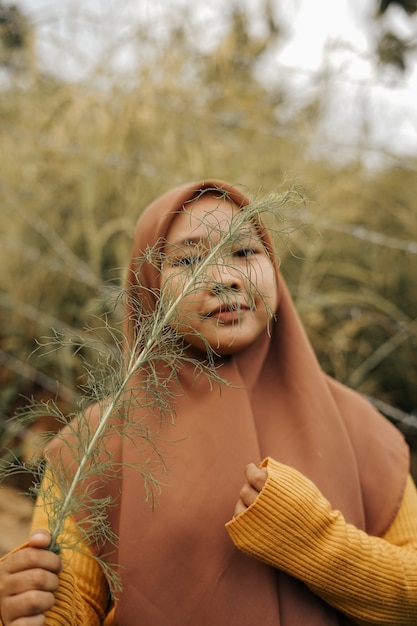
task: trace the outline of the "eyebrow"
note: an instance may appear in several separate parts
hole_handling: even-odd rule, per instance
[[[208,239],[204,237],[194,236],[184,238],[180,238],[176,240],[167,242],[167,246],[175,247],[185,247],[191,244],[195,245],[203,243]]]
[[[211,236],[201,236],[197,235],[192,235],[182,238],[180,237],[172,241],[166,241],[166,247],[170,247],[175,249],[180,248],[186,247],[192,245],[204,245],[210,248]],[[244,234],[243,239],[244,241],[246,237],[250,238],[255,237],[255,239],[262,240],[262,238],[258,232],[255,229],[253,233]],[[220,236],[220,241],[222,238]],[[233,241],[231,243],[233,246]],[[227,233],[224,234],[227,235]]]

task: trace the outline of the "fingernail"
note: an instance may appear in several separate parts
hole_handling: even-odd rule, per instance
[[[50,536],[49,532],[46,530],[41,529],[37,529],[31,533],[31,538],[49,538]]]

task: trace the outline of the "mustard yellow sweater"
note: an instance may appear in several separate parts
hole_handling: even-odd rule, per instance
[[[346,522],[340,512],[334,510],[313,483],[295,470],[271,459],[267,459],[268,478],[262,491],[253,505],[225,526],[237,547],[303,581],[319,596],[361,625],[417,626],[417,491],[412,478],[408,479],[401,507],[394,522],[383,538],[371,537]],[[114,626],[114,610],[109,599],[109,589],[101,567],[88,553],[86,548],[86,553],[78,551],[63,553],[64,565],[55,605],[47,615],[46,626]],[[47,527],[46,514],[40,505],[35,510],[32,528]],[[70,521],[66,532],[71,532]]]

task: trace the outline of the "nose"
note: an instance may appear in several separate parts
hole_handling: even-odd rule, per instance
[[[211,290],[214,294],[219,296],[229,291],[238,291],[239,289],[238,285],[236,283],[230,282],[232,283],[228,283],[222,282],[223,283],[214,282],[212,283],[211,284]]]
[[[242,286],[242,279],[241,272],[236,268],[226,262],[221,262],[212,269],[209,281],[210,287],[212,292],[218,295],[227,291],[239,291]]]

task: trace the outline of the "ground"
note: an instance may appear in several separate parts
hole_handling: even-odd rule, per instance
[[[12,486],[2,486],[0,489],[0,557],[27,540],[32,512],[33,506],[30,500],[27,496],[22,495],[18,489]]]

